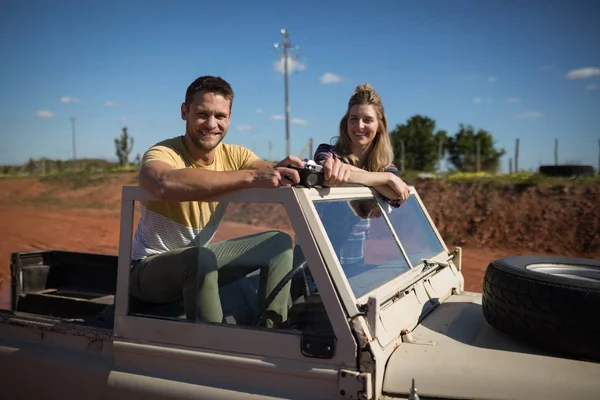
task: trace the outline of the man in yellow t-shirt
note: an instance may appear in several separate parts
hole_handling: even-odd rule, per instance
[[[181,117],[186,123],[185,135],[169,138],[154,145],[143,155],[138,179],[140,184],[160,201],[140,202],[141,217],[132,243],[131,295],[143,301],[161,303],[174,301],[182,297],[187,319],[222,323],[223,317],[219,295],[219,283],[226,284],[260,268],[259,305],[292,267],[292,239],[286,234],[277,230],[214,243],[210,243],[223,214],[223,205],[204,200],[214,195],[242,188],[288,186],[299,181],[298,172],[286,167],[290,165],[303,166],[302,161],[293,155],[276,164],[264,161],[244,146],[222,143],[230,122],[234,94],[230,85],[220,77],[202,76],[190,84],[181,107]],[[267,309],[266,327],[275,327],[287,318],[288,283]]]

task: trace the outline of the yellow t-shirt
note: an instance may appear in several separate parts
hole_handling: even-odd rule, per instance
[[[132,259],[140,259],[150,255],[178,248],[195,245],[204,246],[212,239],[225,210],[226,203],[191,201],[185,202],[169,201],[140,202],[140,220],[132,244]],[[252,164],[259,159],[257,155],[243,146],[221,143],[216,147],[214,162],[208,166],[197,164],[184,147],[183,136],[178,136],[158,143],[151,147],[142,157],[141,165],[154,160],[163,161],[176,168],[202,168],[215,171],[234,171],[248,168]]]

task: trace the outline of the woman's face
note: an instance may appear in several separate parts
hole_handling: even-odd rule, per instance
[[[347,127],[348,131],[348,135],[353,147],[364,149],[375,139],[378,129],[378,122],[375,109],[372,105],[361,104],[352,106],[349,114]]]

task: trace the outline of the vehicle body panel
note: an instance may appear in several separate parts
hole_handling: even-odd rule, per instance
[[[419,395],[423,398],[496,399],[598,399],[600,395],[600,364],[560,357],[520,343],[494,329],[486,323],[481,311],[481,294],[464,293],[451,297],[428,316],[412,333],[416,343],[402,343],[389,359],[386,369],[383,388],[385,393],[392,398],[396,395],[407,395],[413,378]]]

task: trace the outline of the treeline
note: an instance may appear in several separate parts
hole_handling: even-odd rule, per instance
[[[425,172],[437,172],[440,168],[440,161],[447,157],[452,170],[463,172],[497,172],[500,165],[500,159],[505,153],[505,149],[495,149],[493,136],[488,131],[481,129],[476,130],[470,125],[460,124],[458,130],[454,135],[450,135],[444,130],[436,130],[436,121],[429,117],[416,114],[408,119],[406,123],[397,125],[390,133],[395,155],[395,163],[403,171],[407,170]],[[123,127],[120,137],[114,138],[115,152],[118,162],[114,163],[101,159],[82,159],[65,161],[49,159],[30,160],[22,166],[0,166],[0,173],[6,175],[18,173],[31,175],[66,172],[76,170],[95,171],[103,171],[119,168],[129,168],[131,163],[129,159],[133,150],[134,140],[128,133],[127,127]],[[139,164],[140,158],[139,153],[133,161],[133,165]]]
[[[104,159],[96,159],[92,158],[88,159],[66,160],[44,158],[36,159],[30,158],[27,162],[22,165],[0,165],[0,175],[41,175],[82,171],[87,172],[100,172],[113,170],[122,168],[119,162],[111,162]]]
[[[133,169],[141,162],[139,153],[131,163],[129,159],[133,148],[134,140],[128,133],[127,128],[123,126],[121,136],[114,138],[115,152],[118,162],[113,162],[103,159],[89,159],[63,160],[46,158],[36,159],[30,158],[24,165],[0,165],[0,175],[41,175],[71,172],[101,172],[120,169],[121,170]]]
[[[496,149],[492,133],[482,129],[476,129],[470,125],[460,124],[456,133],[450,135],[444,130],[437,130],[435,119],[417,114],[409,118],[406,123],[397,125],[390,133],[395,155],[395,163],[400,169],[427,172],[435,172],[439,170],[441,160],[448,156],[449,169],[464,172],[497,172],[500,166],[500,159],[506,153],[504,149]]]

